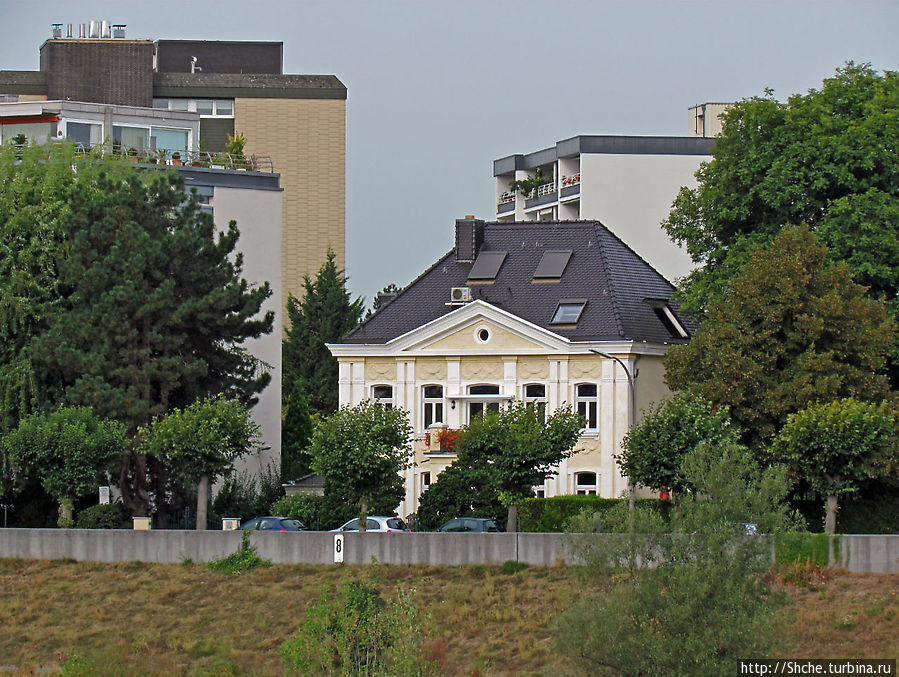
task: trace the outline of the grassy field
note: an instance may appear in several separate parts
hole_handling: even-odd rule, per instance
[[[62,561],[0,560],[0,674],[27,675],[37,668],[57,668],[67,661],[81,666],[80,674],[127,675],[274,675],[284,673],[278,650],[282,639],[293,632],[306,607],[318,601],[323,586],[334,586],[341,576],[369,576],[389,595],[398,583],[416,589],[418,603],[431,614],[433,634],[424,651],[450,675],[516,675],[565,673],[551,649],[550,622],[574,597],[589,593],[594,585],[567,568],[530,568],[508,576],[494,567],[406,567],[375,565],[368,567],[271,566],[234,576],[212,573],[203,565],[99,564]],[[842,573],[826,577],[814,576],[798,585],[783,584],[792,603],[782,609],[782,657],[896,658],[899,653],[899,576],[854,575]]]

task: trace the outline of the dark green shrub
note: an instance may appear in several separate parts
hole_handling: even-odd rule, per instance
[[[226,477],[212,504],[211,523],[221,525],[220,518],[225,517],[239,517],[242,522],[254,517],[272,514],[272,506],[283,494],[278,470],[273,462],[262,469],[256,478],[245,472],[237,473]]]
[[[422,645],[429,632],[430,618],[419,613],[414,602],[414,591],[398,587],[395,599],[384,601],[377,587],[366,581],[344,579],[335,590],[323,589],[319,603],[308,609],[299,630],[281,644],[281,655],[289,674],[314,675],[398,675],[423,676],[436,673],[436,665],[422,654]]]
[[[228,574],[238,574],[259,567],[266,567],[271,565],[270,561],[260,558],[257,553],[256,547],[249,542],[249,531],[243,531],[242,536],[242,541],[236,552],[217,560],[213,560],[207,563],[207,567],[214,572]]]
[[[600,515],[613,508],[621,502],[627,502],[628,499],[601,498],[593,495],[570,495],[547,498],[538,498],[528,499],[519,506],[520,530],[524,532],[555,533],[564,532],[572,519],[585,511]],[[666,521],[670,518],[671,502],[657,499],[638,499],[638,503],[657,511]]]
[[[837,513],[836,532],[844,534],[899,534],[899,490],[885,482],[878,482],[865,489],[860,496],[851,498],[841,498]],[[815,532],[823,531],[824,523],[824,498],[817,500],[792,501],[791,505],[800,512],[805,519],[809,530]]]
[[[118,529],[130,527],[129,516],[123,505],[119,503],[93,505],[78,512],[76,520],[76,527],[84,529]]]

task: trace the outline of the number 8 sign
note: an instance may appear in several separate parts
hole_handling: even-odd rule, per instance
[[[339,533],[334,535],[334,563],[344,563],[344,534]]]

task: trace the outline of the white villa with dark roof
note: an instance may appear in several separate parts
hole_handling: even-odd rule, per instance
[[[671,284],[598,221],[486,223],[469,217],[456,221],[456,246],[339,343],[328,346],[339,362],[340,405],[354,405],[368,398],[408,410],[414,431],[414,466],[406,470],[406,493],[399,514],[415,513],[420,495],[455,458],[443,431],[461,428],[481,412],[517,401],[545,403],[549,412],[568,403],[587,421],[573,456],[562,462],[557,475],[534,489],[537,495],[594,494],[613,498],[626,493],[627,483],[613,458],[637,413],[667,395],[662,359],[669,345],[688,341],[693,328],[680,317]]]

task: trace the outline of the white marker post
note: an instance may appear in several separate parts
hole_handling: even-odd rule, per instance
[[[343,533],[339,533],[334,535],[334,563],[344,563],[344,537]]]

